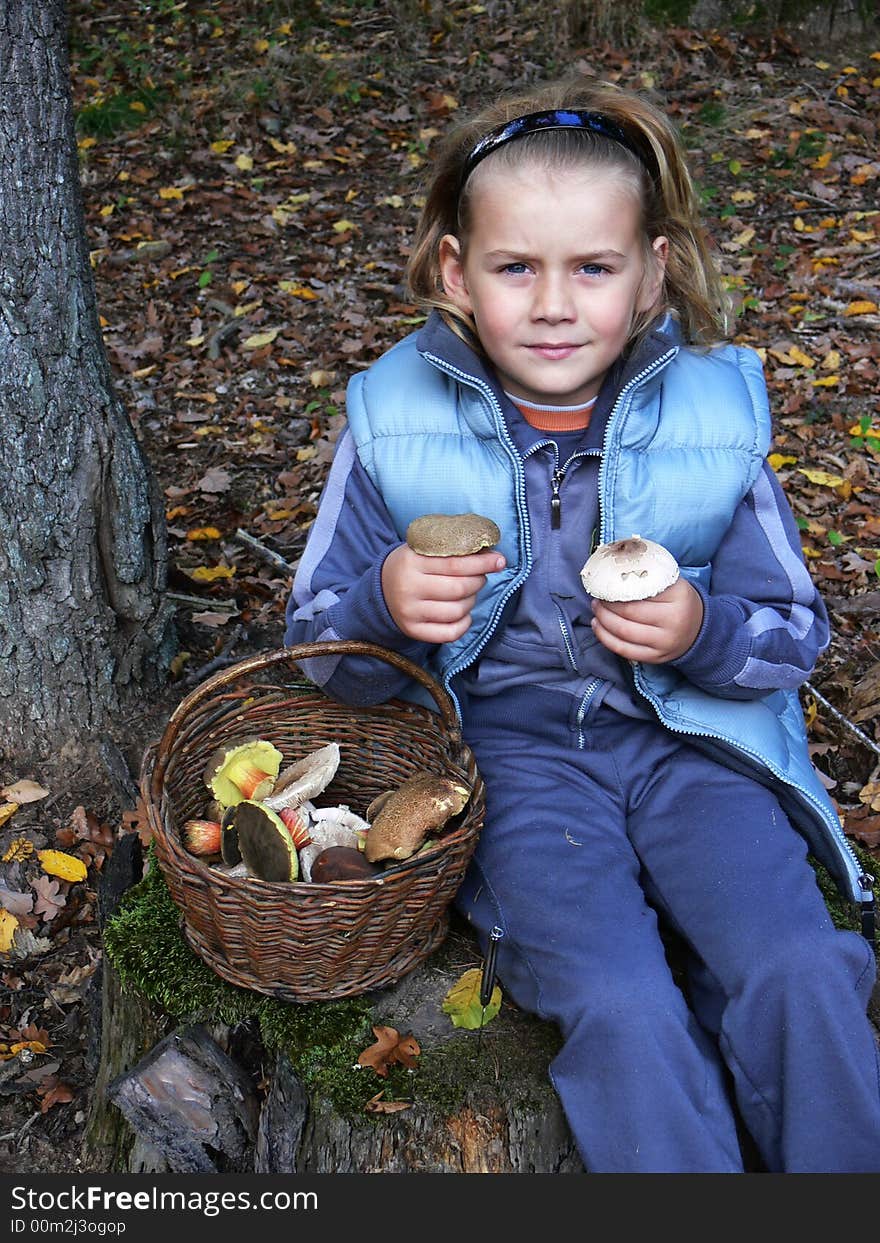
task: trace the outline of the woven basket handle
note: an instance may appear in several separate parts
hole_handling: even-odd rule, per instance
[[[318,657],[355,655],[380,659],[398,669],[424,687],[436,702],[444,725],[454,742],[460,738],[458,718],[451,698],[439,683],[420,666],[392,650],[370,643],[352,640],[337,640],[297,645],[253,656],[215,674],[206,680],[180,702],[170,717],[157,749],[151,784],[151,796],[158,800],[165,771],[172,754],[173,745],[182,726],[194,709],[221,689],[244,677],[281,663],[293,663]]]

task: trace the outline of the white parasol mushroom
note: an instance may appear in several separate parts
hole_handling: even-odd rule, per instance
[[[616,602],[641,600],[655,596],[673,584],[679,577],[679,567],[674,557],[660,544],[634,534],[630,537],[598,546],[581,569],[581,580],[586,591],[595,599]]]

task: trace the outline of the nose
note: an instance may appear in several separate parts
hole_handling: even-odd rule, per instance
[[[556,323],[569,321],[575,319],[575,309],[571,291],[564,273],[543,272],[535,285],[532,311],[533,319]]]

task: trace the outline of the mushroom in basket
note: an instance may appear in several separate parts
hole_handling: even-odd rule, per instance
[[[465,786],[446,777],[428,773],[421,773],[412,777],[397,788],[374,799],[366,813],[371,826],[366,838],[364,853],[369,862],[406,860],[419,850],[430,833],[439,830],[452,817],[462,811],[472,792]]]

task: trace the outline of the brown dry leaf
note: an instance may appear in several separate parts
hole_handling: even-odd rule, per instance
[[[53,1047],[53,1042],[47,1029],[39,1028],[36,1024],[32,1023],[22,1029],[17,1033],[22,1040],[31,1041],[36,1041],[43,1045],[45,1049]]]
[[[5,799],[19,804],[23,804],[41,800],[49,795],[50,791],[31,780],[23,779],[2,789],[0,795]]]
[[[399,1062],[409,1068],[415,1068],[421,1048],[410,1032],[402,1038],[393,1027],[373,1025],[372,1029],[377,1038],[376,1042],[361,1053],[358,1058],[358,1064],[366,1066],[371,1066],[379,1077],[386,1077],[389,1066]]]
[[[865,806],[846,813],[844,829],[847,836],[854,838],[868,848],[880,847],[880,814],[870,814],[869,808]]]
[[[42,1098],[40,1112],[44,1114],[51,1108],[57,1104],[68,1103],[74,1100],[75,1095],[72,1089],[66,1084],[60,1081],[53,1075],[41,1082],[37,1089],[37,1094]]]
[[[153,837],[153,831],[149,822],[147,809],[143,798],[139,796],[136,808],[123,810],[121,818],[121,833],[126,834],[132,832],[137,832],[143,847],[148,849]]]
[[[19,916],[29,914],[33,909],[33,895],[12,889],[0,884],[0,906],[12,915]]]
[[[858,795],[860,802],[866,805],[873,811],[880,812],[880,781],[870,781],[861,788]]]
[[[50,922],[66,903],[67,897],[61,890],[59,882],[47,876],[42,876],[30,882],[37,895],[37,900],[34,906],[34,913],[43,917],[46,922]]]
[[[381,1114],[388,1114],[400,1112],[412,1108],[412,1102],[392,1101],[385,1101],[381,1099],[384,1094],[384,1088],[367,1102],[364,1107],[365,1112]]]

